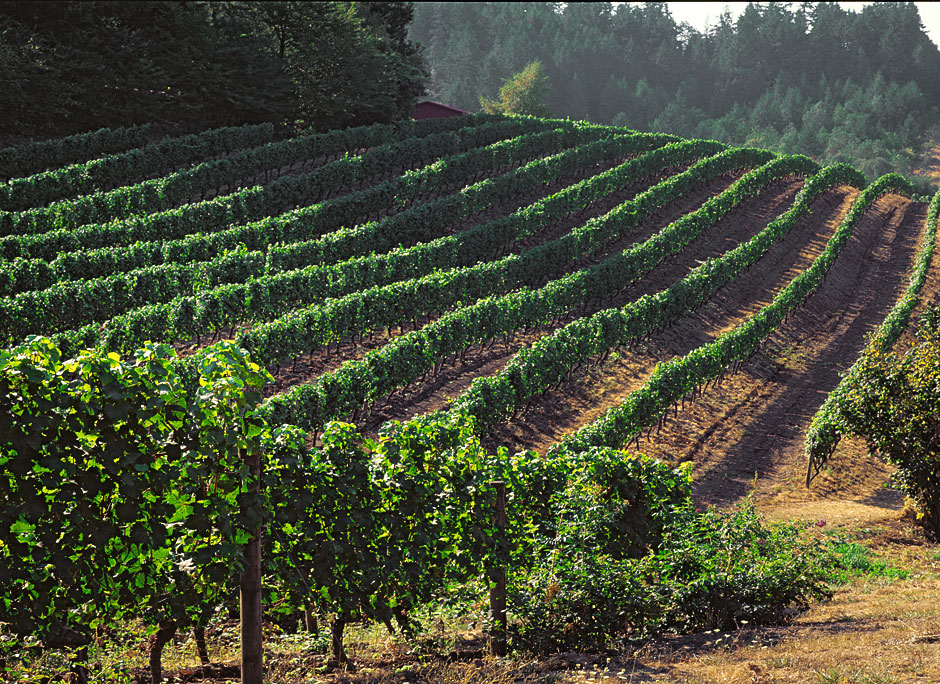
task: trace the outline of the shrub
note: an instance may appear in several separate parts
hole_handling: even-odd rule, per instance
[[[918,343],[900,357],[890,350],[868,348],[863,354],[839,417],[841,433],[862,436],[867,440],[869,449],[897,467],[892,480],[912,501],[928,534],[940,539],[940,445],[937,438],[940,433],[940,307],[925,312],[919,320]]]
[[[747,500],[727,512],[712,510],[702,512],[688,506],[677,511],[659,548],[640,562],[640,570],[661,615],[656,630],[689,631],[736,628],[743,624],[773,624],[788,621],[813,600],[832,597],[825,581],[829,570],[828,554],[818,542],[807,542],[800,537],[801,526],[794,523],[768,524],[761,520],[751,502]]]
[[[820,544],[801,539],[799,524],[768,524],[761,520],[749,500],[728,512],[695,510],[689,498],[671,510],[660,542],[642,558],[620,557],[593,544],[618,508],[604,497],[605,489],[582,481],[569,488],[570,503],[559,515],[558,534],[539,550],[538,563],[510,587],[510,608],[514,612],[513,647],[538,653],[575,649],[604,649],[621,641],[664,633],[735,628],[745,624],[768,624],[788,621],[813,600],[832,596],[824,580],[829,566],[828,555]]]

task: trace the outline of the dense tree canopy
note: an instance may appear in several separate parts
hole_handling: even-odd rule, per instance
[[[906,171],[936,120],[940,101],[940,52],[925,34],[914,3],[873,3],[855,14],[834,3],[751,3],[736,21],[726,13],[704,34],[674,20],[664,3],[466,3],[430,2],[417,5],[410,36],[425,47],[431,72],[430,97],[466,109],[479,109],[479,98],[497,92],[504,80],[539,59],[552,86],[546,101],[550,114],[723,140],[809,154],[826,160],[854,162],[871,176],[892,169]]]
[[[426,78],[417,46],[406,38],[413,10],[411,3],[399,2],[143,2],[128,3],[99,0],[87,2],[10,0],[0,3],[0,129],[0,133],[28,136],[53,136],[110,126],[160,121],[190,129],[264,121],[284,121],[321,129],[406,117]]]

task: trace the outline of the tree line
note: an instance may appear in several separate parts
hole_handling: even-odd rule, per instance
[[[107,0],[34,2],[13,0],[0,3],[0,133],[10,139],[59,136],[101,128],[153,122],[184,132],[247,123],[280,122],[321,130],[407,118],[417,96],[422,93],[426,76],[419,48],[406,35],[413,14],[411,2],[147,2],[124,3]]]
[[[703,33],[673,19],[666,3],[469,3],[419,2],[408,36],[424,47],[431,75],[429,97],[469,110],[481,109],[509,82],[537,60],[547,83],[543,103],[547,114],[768,148],[787,153],[803,153],[830,162],[852,162],[871,177],[891,170],[909,172],[936,120],[940,103],[940,50],[927,38],[914,3],[873,3],[857,13],[843,9],[836,3],[751,3],[735,21],[727,11]]]
[[[285,123],[295,130],[323,130],[403,119],[421,94],[466,109],[496,111],[493,98],[520,103],[532,112],[810,155],[826,162],[851,162],[872,178],[891,170],[909,173],[918,163],[924,142],[935,137],[940,99],[940,50],[927,38],[914,3],[874,3],[855,13],[832,3],[751,3],[736,20],[726,12],[703,33],[673,19],[666,3],[561,3],[257,2],[118,2],[107,0],[34,2],[9,0],[0,4],[0,143],[61,136],[107,127],[156,124],[158,130],[184,132],[249,123]]]

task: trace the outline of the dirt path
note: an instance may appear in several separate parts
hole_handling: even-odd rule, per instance
[[[452,367],[430,383],[422,382],[400,394],[390,406],[379,409],[370,416],[364,427],[370,431],[377,430],[381,423],[390,420],[403,420],[444,408],[449,404],[450,400],[468,388],[474,379],[498,373],[520,350],[561,327],[583,314],[575,313],[551,325],[546,325],[526,334],[518,334],[508,343],[502,342],[486,349],[475,348],[465,355],[466,362],[459,367]],[[719,177],[682,200],[662,209],[622,238],[607,245],[591,261],[596,262],[621,251],[630,245],[644,240],[673,221],[702,205],[709,198],[725,190],[739,174]],[[570,223],[563,233],[585,221]],[[768,190],[768,195],[762,198],[766,203],[775,191]],[[606,211],[617,203],[605,203]],[[599,308],[599,304],[587,310],[592,311]],[[617,299],[626,302],[624,294]]]
[[[823,473],[811,491],[801,486],[804,475],[803,436],[813,414],[866,343],[866,336],[882,321],[907,284],[907,275],[921,237],[925,208],[893,195],[881,199],[865,216],[824,284],[739,373],[687,409],[652,442],[641,444],[643,452],[677,461],[693,461],[696,497],[708,503],[729,504],[747,493],[756,484],[761,505],[786,517],[826,517],[821,511],[834,510],[833,501],[852,502],[839,505],[840,515],[851,520],[861,515],[879,516],[899,506],[899,496],[880,487],[888,473],[884,466],[868,457],[859,443],[848,440],[836,455],[830,472]]]
[[[678,354],[683,354],[710,339],[712,332],[693,317],[688,317],[671,328],[630,350],[612,355],[602,368],[593,367],[579,372],[572,382],[531,402],[523,416],[499,427],[492,437],[492,443],[543,451],[559,439],[596,419],[645,383],[657,363]],[[718,256],[754,235],[789,207],[802,182],[790,180],[773,184],[757,198],[747,202],[672,260],[661,265],[629,290],[613,306],[623,306],[643,295],[664,289],[706,258]],[[788,258],[785,249],[787,242],[794,238],[789,238],[772,250],[770,255],[783,254],[779,272],[791,267],[792,256]],[[739,305],[718,319],[724,325],[730,324],[729,316],[739,320],[749,313]],[[771,289],[772,282],[739,288],[746,297]],[[813,207],[818,212],[841,210],[841,203],[837,202],[838,207],[827,207],[828,198],[821,198]],[[760,274],[765,272],[759,267],[748,273]],[[803,233],[798,225],[792,233]]]

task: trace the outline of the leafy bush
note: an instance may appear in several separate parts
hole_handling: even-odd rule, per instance
[[[646,580],[651,595],[661,610],[659,623],[651,626],[661,630],[687,631],[735,628],[743,624],[772,624],[786,621],[808,606],[811,600],[832,597],[825,581],[830,567],[827,552],[819,542],[808,542],[800,538],[801,526],[795,523],[767,524],[760,518],[751,502],[747,500],[728,512],[713,510],[703,512],[688,506],[678,510],[660,547],[641,561],[639,570]]]
[[[894,485],[906,494],[913,504],[928,535],[940,539],[940,447],[936,436],[940,433],[940,307],[925,312],[920,318],[916,344],[900,356],[890,348],[867,347],[852,370],[851,383],[846,385],[839,399],[838,414],[829,418],[840,434],[853,434],[865,438],[870,451],[879,455],[897,468],[893,476]]]
[[[799,524],[765,524],[749,501],[728,512],[695,510],[689,498],[669,512],[662,540],[652,551],[639,559],[619,557],[594,543],[601,530],[608,530],[618,507],[604,497],[604,488],[581,481],[568,488],[570,503],[559,515],[558,534],[540,549],[537,565],[510,588],[510,606],[515,615],[513,647],[539,653],[573,649],[601,649],[620,641],[662,633],[734,628],[744,624],[768,624],[788,621],[813,600],[832,596],[824,580],[830,564],[824,547],[801,539]]]
[[[531,539],[520,544],[520,550],[528,555],[522,562],[531,568],[539,549],[578,549],[615,558],[641,557],[661,541],[664,525],[675,509],[690,498],[691,482],[685,467],[675,468],[660,461],[613,448],[593,447],[579,452],[561,449],[542,459],[531,453],[519,453],[513,466],[504,465],[502,476],[510,482],[516,519],[534,526],[527,534]],[[506,453],[500,459],[507,465],[510,461]]]

